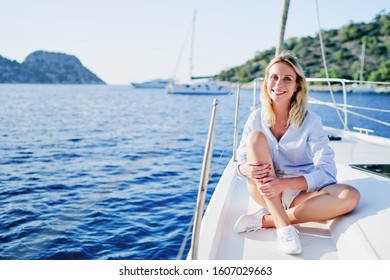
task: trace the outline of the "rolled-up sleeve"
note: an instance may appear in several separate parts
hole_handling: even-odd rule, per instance
[[[321,119],[317,115],[312,115],[310,126],[311,127],[308,139],[308,143],[309,151],[313,159],[314,170],[304,175],[307,182],[308,187],[308,191],[315,191],[323,187],[337,182],[336,178],[337,172],[334,161],[334,152],[329,145],[329,140],[323,128]]]

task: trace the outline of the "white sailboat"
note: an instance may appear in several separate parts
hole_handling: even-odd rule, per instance
[[[361,53],[360,62],[359,76],[359,80],[357,83],[353,83],[351,87],[352,94],[353,93],[371,93],[375,92],[375,90],[371,85],[364,82],[364,71],[365,57],[365,53],[366,45],[364,40],[363,40]]]
[[[186,83],[182,84],[178,83],[170,83],[167,87],[167,89],[168,93],[172,94],[193,95],[208,95],[212,96],[217,95],[226,95],[231,93],[231,90],[222,86],[218,85],[216,82],[212,81],[206,81],[208,82]]]
[[[196,15],[196,11],[195,9],[192,24],[192,30],[190,55],[189,76],[190,82],[184,83],[176,83],[172,78],[172,82],[167,85],[167,92],[170,94],[195,95],[212,95],[210,96],[219,95],[223,95],[230,94],[231,90],[225,87],[219,85],[214,81],[208,79],[212,77],[196,77],[196,79],[206,79],[206,81],[200,82],[193,82],[194,78],[192,74],[193,64],[193,50],[195,33]]]
[[[390,260],[390,156],[390,139],[349,131],[348,126],[349,107],[345,87],[346,80],[340,79],[308,79],[308,82],[340,82],[344,90],[344,104],[330,104],[333,108],[342,109],[344,114],[344,129],[324,127],[330,138],[330,145],[335,152],[335,160],[338,171],[338,182],[352,185],[358,189],[361,195],[361,199],[357,208],[349,214],[331,220],[298,224],[293,225],[299,230],[303,253],[299,255],[290,255],[282,253],[277,249],[275,229],[265,229],[259,232],[239,234],[233,232],[234,225],[241,214],[254,212],[258,210],[258,206],[249,196],[244,180],[239,179],[236,172],[238,163],[235,158],[238,134],[237,129],[238,109],[236,109],[236,115],[233,152],[233,156],[224,171],[217,185],[204,215],[203,211],[205,195],[207,190],[208,170],[212,148],[215,114],[216,110],[213,110],[209,131],[209,136],[205,149],[204,163],[200,183],[193,231],[191,249],[187,259],[203,259],[236,260],[240,259],[253,260],[314,259],[385,259]],[[254,83],[253,109],[256,105],[257,79]],[[390,126],[390,122],[382,121],[380,123]],[[239,89],[236,96],[239,101]],[[214,109],[219,102],[215,101]]]

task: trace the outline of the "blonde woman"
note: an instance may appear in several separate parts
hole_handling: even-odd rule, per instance
[[[254,231],[263,228],[276,227],[278,250],[288,254],[299,254],[302,250],[298,232],[292,224],[313,221],[320,221],[330,219],[352,211],[357,206],[360,196],[359,192],[349,185],[337,184],[333,150],[328,145],[328,138],[323,129],[320,117],[314,113],[308,110],[308,100],[307,83],[303,71],[296,58],[288,53],[282,53],[271,61],[266,70],[261,96],[261,108],[253,112],[246,122],[238,151],[238,176],[247,178],[249,194],[262,208],[256,213],[242,215],[235,224],[234,232]]]

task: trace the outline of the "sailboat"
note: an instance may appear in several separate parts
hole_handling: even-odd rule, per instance
[[[364,40],[363,39],[362,46],[360,61],[359,78],[359,82],[357,83],[353,83],[351,89],[352,93],[371,93],[375,92],[374,88],[371,86],[367,84],[364,84],[364,70],[365,56],[365,52],[366,44]]]
[[[282,253],[277,250],[275,229],[270,227],[259,232],[238,234],[233,232],[233,227],[240,215],[246,212],[253,213],[259,209],[257,204],[250,198],[244,180],[238,179],[236,155],[238,134],[239,90],[237,90],[236,118],[234,126],[233,141],[233,155],[226,167],[218,183],[203,215],[212,150],[216,109],[218,102],[215,98],[209,129],[209,134],[206,145],[196,207],[190,251],[187,259],[252,260],[322,259],[326,260],[335,259],[361,259],[365,260],[384,259],[390,260],[390,244],[389,240],[390,232],[390,139],[351,131],[348,128],[349,107],[344,79],[319,79],[311,78],[307,82],[338,82],[343,85],[344,104],[329,104],[335,108],[343,111],[344,118],[339,115],[344,125],[343,129],[328,127],[324,128],[330,138],[330,145],[335,152],[335,160],[338,173],[337,178],[339,183],[344,183],[352,185],[358,189],[361,195],[360,202],[356,209],[349,214],[326,221],[303,223],[293,225],[299,230],[303,253],[299,255],[290,255]],[[253,103],[253,108],[256,108],[256,84],[259,80],[254,80]],[[390,122],[381,122],[390,127]]]
[[[209,81],[210,76],[200,77],[193,77],[192,73],[193,65],[193,50],[195,33],[196,15],[196,11],[195,9],[192,24],[192,30],[190,54],[189,76],[190,82],[188,83],[176,83],[172,78],[172,82],[167,85],[167,92],[170,94],[196,95],[208,95],[212,96],[217,95],[226,95],[231,93],[231,90],[225,87],[219,85],[214,81]],[[202,82],[191,82],[195,79],[202,80],[207,80]]]

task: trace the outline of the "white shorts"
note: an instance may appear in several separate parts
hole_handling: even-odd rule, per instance
[[[283,191],[282,194],[281,198],[284,209],[289,209],[292,202],[295,198],[301,191],[302,190],[286,190],[288,191]]]
[[[292,202],[301,191],[302,190],[285,190],[287,191],[283,191],[282,194],[281,198],[284,209],[289,209]],[[300,173],[292,172],[290,174],[290,172],[287,174],[278,174],[277,172],[277,177],[280,178],[293,178],[301,175]]]

